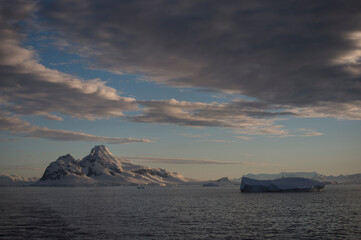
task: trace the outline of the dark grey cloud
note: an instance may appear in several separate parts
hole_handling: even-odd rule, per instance
[[[56,141],[75,141],[98,142],[102,142],[112,144],[137,143],[135,142],[150,142],[150,139],[126,138],[99,136],[94,135],[85,133],[66,130],[51,129],[44,127],[40,127],[35,125],[31,125],[30,123],[23,120],[15,116],[0,113],[0,131],[6,131],[15,136],[27,137],[34,138],[41,138],[48,139]]]
[[[105,82],[98,79],[85,80],[59,71],[47,68],[38,61],[36,52],[33,49],[24,47],[23,42],[25,35],[21,33],[19,23],[36,10],[35,2],[27,1],[5,1],[1,3],[0,14],[0,103],[3,109],[25,115],[39,115],[44,116],[50,119],[61,120],[61,118],[58,114],[71,116],[79,118],[91,119],[122,116],[124,111],[133,110],[137,110],[137,105],[134,103],[135,99],[122,97],[118,95],[116,89],[106,86]]]
[[[127,117],[128,120],[137,122],[174,124],[183,126],[200,127],[205,127],[209,126],[214,127],[219,127],[239,129],[247,129],[262,128],[266,131],[277,132],[272,130],[277,126],[279,133],[283,135],[288,132],[279,125],[275,125],[276,121],[284,119],[283,116],[298,116],[296,112],[294,113],[287,110],[285,111],[281,108],[272,108],[267,104],[259,102],[255,102],[238,99],[228,103],[208,103],[196,102],[178,101],[174,99],[168,100],[138,101],[136,102],[144,107],[141,113],[137,115]]]
[[[250,135],[265,135],[282,137],[297,136],[319,136],[323,134],[310,129],[303,128],[296,131],[285,129],[283,125],[278,124],[279,121],[284,120],[286,116],[290,116],[299,118],[308,117],[339,117],[330,110],[325,108],[321,116],[317,108],[307,108],[307,110],[300,108],[285,109],[275,106],[271,107],[270,105],[261,102],[247,101],[240,99],[236,99],[229,103],[208,103],[196,102],[178,101],[174,99],[168,100],[138,101],[136,102],[144,107],[139,115],[129,116],[126,119],[137,122],[173,124],[184,126],[199,127],[221,127],[234,129],[233,132],[239,138],[245,140],[251,139]],[[343,119],[355,119],[361,116],[349,106],[350,110],[344,107]],[[202,135],[191,135],[183,134],[181,135],[192,137],[202,137]],[[216,140],[213,142],[226,142],[223,140]]]
[[[100,137],[83,133],[61,130],[55,130],[31,125],[17,117],[11,117],[11,113],[23,115],[38,115],[55,120],[62,120],[62,115],[67,115],[78,118],[91,119],[123,116],[123,111],[138,110],[139,105],[144,107],[139,114],[126,118],[132,121],[152,123],[171,123],[186,126],[209,126],[247,129],[250,126],[271,126],[273,122],[262,118],[270,118],[287,115],[295,115],[296,113],[282,110],[282,108],[258,101],[252,101],[236,100],[230,103],[222,104],[217,103],[181,102],[173,99],[160,101],[137,101],[132,98],[121,97],[114,88],[109,87],[100,79],[86,80],[55,70],[50,69],[39,63],[36,53],[33,49],[24,47],[22,43],[24,35],[20,34],[20,30],[16,24],[26,19],[25,11],[29,17],[35,11],[37,6],[32,2],[20,2],[24,5],[17,6],[17,10],[1,15],[2,19],[0,33],[1,37],[0,42],[0,73],[2,78],[0,82],[2,111],[6,111],[3,117],[2,129],[22,134],[27,137],[36,137],[66,141],[74,140],[93,141],[104,141],[110,143],[124,143],[142,141],[138,139]],[[3,8],[12,9],[12,5],[4,4]]]
[[[260,1],[245,2],[228,0],[226,4],[216,1],[54,1],[47,3],[40,1],[3,1],[0,7],[0,110],[23,115],[37,115],[60,121],[63,115],[86,119],[122,117],[124,111],[140,111],[125,118],[131,121],[150,123],[166,123],[196,127],[211,126],[238,129],[238,134],[290,136],[294,135],[275,122],[285,117],[326,117],[342,119],[361,119],[361,70],[359,63],[361,58],[360,3],[350,0],[346,4],[339,1],[315,1],[311,3],[280,1],[276,2]],[[66,49],[90,60],[90,67],[118,73],[141,74],[141,79],[177,86],[198,87],[199,91],[209,91],[238,94],[252,97],[252,101],[236,99],[229,103],[182,102],[173,99],[156,101],[149,100],[141,101],[120,96],[116,89],[109,87],[100,79],[87,80],[46,67],[40,63],[36,51],[24,45],[29,27],[51,32],[62,50]],[[26,133],[28,137],[41,137],[56,140],[91,140],[118,143],[134,141],[130,139],[100,137],[86,134],[31,126],[17,117],[14,122],[20,121],[26,129],[12,131]],[[306,129],[304,135],[315,136],[321,134]],[[246,136],[238,136],[243,139],[251,138]]]
[[[81,55],[92,58],[91,65],[96,68],[122,73],[143,74],[144,79],[168,84],[174,86],[187,86],[237,92],[271,104],[304,107],[337,103],[346,103],[358,106],[355,102],[361,99],[360,37],[361,1],[226,1],[54,1],[45,5],[40,12],[46,26],[58,34],[59,38],[77,44],[75,50]]]
[[[272,125],[274,120],[257,117],[253,117],[256,116],[281,116],[288,113],[286,112],[270,112],[252,107],[252,103],[244,101],[236,101],[229,103],[219,104],[221,103],[208,103],[196,102],[178,101],[174,99],[169,100],[149,101],[137,101],[137,103],[145,107],[141,114],[133,116],[127,118],[132,121],[151,123],[169,123],[186,126],[201,127],[207,126],[233,128],[247,128],[251,126],[257,126]]]

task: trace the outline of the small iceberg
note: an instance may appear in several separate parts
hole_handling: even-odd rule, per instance
[[[257,180],[245,177],[242,177],[242,182],[240,188],[240,192],[319,192],[324,188],[325,184],[321,183],[321,182],[310,179],[294,177],[290,178],[282,178],[274,180]]]

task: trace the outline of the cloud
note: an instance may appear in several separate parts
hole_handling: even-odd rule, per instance
[[[251,2],[231,1],[226,4],[219,1],[179,1],[173,2],[161,1],[109,1],[99,4],[95,1],[54,1],[42,7],[40,13],[46,28],[56,32],[59,39],[70,43],[70,50],[90,59],[92,67],[118,73],[141,74],[143,80],[152,81],[178,87],[197,87],[219,91],[233,91],[272,105],[307,108],[325,104],[347,104],[357,107],[361,97],[360,32],[360,14],[361,3],[357,1],[328,1],[298,2],[280,1],[276,2],[262,1]],[[331,117],[343,118],[343,108],[335,108]],[[199,122],[195,121],[192,125],[203,125],[203,121]],[[219,121],[208,124],[220,125]]]
[[[232,140],[216,139],[206,139],[204,140],[197,140],[197,142],[220,143],[233,143],[238,141]],[[177,135],[188,137],[186,138],[205,138],[211,136],[208,134],[197,134],[185,133],[181,133]]]
[[[209,136],[209,134],[200,134],[184,133],[179,133],[178,135],[190,138],[201,138]]]
[[[76,132],[63,130],[57,130],[45,128],[40,128],[38,129],[34,129],[29,133],[24,136],[28,137],[43,138],[58,141],[76,141],[99,142],[103,142],[111,144],[117,144],[146,142],[146,143],[151,141],[147,139],[129,138],[108,137],[102,136],[97,136],[80,132]]]
[[[32,125],[30,123],[13,116],[2,114],[0,114],[0,131],[9,131],[11,135],[33,138],[40,138],[52,140],[57,141],[75,141],[98,142],[103,142],[111,144],[122,144],[126,143],[147,142],[151,141],[147,139],[129,138],[108,137],[104,136],[98,136],[85,133],[72,131],[64,130],[49,129],[49,128]]]
[[[270,126],[251,126],[246,129],[236,130],[234,132],[235,134],[252,135],[266,135],[285,136],[290,136],[289,132],[287,130],[283,129],[283,126],[281,125],[272,125]],[[240,138],[243,138],[243,136],[240,136]]]
[[[238,142],[234,140],[230,140],[216,139],[209,139],[211,140],[207,140],[197,141],[199,142],[214,143],[233,143]]]
[[[238,138],[242,140],[249,140],[254,138],[247,136],[246,136],[235,136]]]
[[[25,115],[38,115],[54,120],[63,120],[58,114],[67,115],[78,118],[87,119],[92,119],[123,116],[123,111],[136,110],[137,106],[134,99],[119,96],[116,89],[106,86],[106,82],[96,79],[85,80],[59,71],[48,68],[39,63],[38,57],[36,53],[33,49],[24,47],[22,42],[25,35],[19,33],[19,28],[17,24],[31,14],[36,8],[34,2],[25,1],[21,2],[14,1],[15,7],[12,1],[3,1],[0,16],[0,72],[1,76],[0,87],[0,102],[3,108],[9,111]]]
[[[174,99],[169,100],[137,101],[137,103],[144,106],[141,113],[127,118],[128,120],[137,122],[152,123],[174,124],[182,126],[201,127],[219,127],[235,129],[234,133],[246,135],[263,135],[286,136],[291,136],[288,130],[284,129],[282,125],[276,123],[276,121],[284,120],[283,116],[297,116],[297,112],[293,113],[287,110],[285,111],[281,108],[273,107],[265,103],[256,101],[247,101],[240,99],[236,99],[229,103],[206,103],[196,102],[178,101]],[[242,136],[238,136],[239,139],[248,140],[252,137]],[[219,140],[212,140],[219,142]]]
[[[91,120],[95,119],[120,117],[133,122],[172,124],[193,127],[219,127],[235,129],[239,139],[249,140],[251,135],[292,136],[296,134],[276,122],[286,117],[310,118],[321,117],[361,120],[361,94],[359,55],[360,41],[358,1],[351,1],[346,5],[336,1],[292,4],[286,1],[270,4],[267,0],[248,3],[232,1],[225,5],[216,1],[207,3],[200,1],[185,2],[151,1],[138,2],[108,1],[98,5],[96,1],[80,1],[53,1],[48,3],[23,1],[4,1],[0,8],[0,98],[1,110],[20,115],[35,115],[59,121],[65,116]],[[168,100],[140,100],[120,96],[119,92],[100,79],[85,79],[43,66],[36,51],[25,44],[29,31],[45,31],[61,51],[70,51],[89,61],[89,67],[119,74],[137,74],[141,80],[152,81],[176,87],[195,87],[199,90],[225,94],[235,94],[239,97],[228,103],[209,103]],[[84,134],[31,126],[25,122],[22,132],[34,137],[43,137],[56,140],[73,139],[121,143],[123,140]],[[315,131],[306,131],[304,135],[312,136],[321,135]],[[137,111],[127,116],[126,111]]]
[[[92,119],[124,116],[122,111],[132,111],[139,110],[139,105],[144,107],[140,113],[126,118],[131,121],[151,123],[172,123],[178,125],[200,127],[208,126],[234,128],[246,128],[257,125],[272,125],[272,121],[261,119],[265,118],[274,118],[280,116],[294,115],[294,112],[286,112],[279,108],[260,101],[248,101],[237,99],[230,103],[207,103],[178,101],[174,99],[157,101],[148,100],[137,101],[133,98],[120,97],[115,89],[107,86],[105,82],[98,79],[86,80],[48,68],[39,63],[36,52],[32,49],[22,46],[22,36],[13,22],[22,21],[36,9],[36,5],[32,4],[30,8],[25,3],[8,16],[0,15],[3,20],[0,32],[0,49],[3,53],[0,57],[0,72],[3,79],[0,83],[1,93],[0,101],[3,109],[9,112],[24,115],[33,115],[42,116],[48,119],[61,121],[63,115],[86,119]],[[31,127],[32,131],[27,134],[28,137],[39,137],[57,140],[82,140],[103,141],[113,143],[122,143],[123,139],[99,137],[83,133],[77,133],[61,130],[55,130],[37,127]],[[26,128],[21,132],[27,132],[30,128],[27,123],[22,127]],[[131,139],[124,139],[125,143],[135,141]],[[20,15],[17,12],[28,12]],[[12,8],[5,5],[5,9]],[[16,121],[22,121],[18,117]]]
[[[271,126],[276,119],[264,119],[265,117],[270,118],[274,118],[278,116],[283,116],[292,115],[293,113],[280,111],[276,112],[272,112],[273,109],[262,110],[257,108],[268,108],[266,104],[258,102],[251,102],[239,100],[228,103],[206,103],[196,102],[178,101],[174,99],[169,100],[137,101],[137,103],[145,107],[141,114],[129,117],[128,118],[129,120],[137,122],[154,123],[170,123],[183,126],[202,127],[209,126],[231,128],[248,128],[252,126]]]
[[[123,157],[123,158],[131,160],[143,160],[149,162],[157,163],[176,164],[201,164],[199,165],[209,164],[224,165],[243,164],[242,162],[238,162],[220,161],[204,159],[199,159],[179,158],[175,158],[155,157]]]
[[[279,167],[284,165],[278,164],[269,163],[253,162],[240,162],[220,161],[205,159],[196,159],[180,158],[176,158],[154,157],[144,157],[140,156],[142,157],[122,157],[122,158],[130,160],[140,160],[148,162],[156,163],[175,164],[184,164],[205,165],[214,165],[212,164],[219,165],[242,165],[256,167]]]
[[[301,128],[295,131],[297,132],[301,132],[302,134],[301,136],[307,137],[310,136],[322,136],[323,134],[323,133],[315,131],[316,130],[310,129]]]
[[[273,125],[269,126],[252,126],[246,129],[242,129],[236,130],[233,131],[234,134],[249,135],[254,135],[252,136],[259,135],[277,137],[289,137],[300,136],[304,137],[317,136],[322,136],[323,134],[312,129],[301,128],[296,130],[290,130],[284,129],[282,125]],[[238,138],[242,139],[247,140],[251,139],[251,137],[243,136],[235,136]]]
[[[352,103],[321,103],[317,106],[298,108],[290,109],[289,111],[294,113],[294,116],[301,118],[332,118],[350,120],[361,120],[361,101],[356,101]]]

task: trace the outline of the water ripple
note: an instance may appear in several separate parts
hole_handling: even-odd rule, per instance
[[[66,188],[0,188],[0,239],[158,239],[361,239],[361,185],[349,186],[327,186],[324,192],[318,193],[267,193],[241,194],[238,187],[222,187],[214,188],[192,187],[149,187],[141,191],[133,187]]]

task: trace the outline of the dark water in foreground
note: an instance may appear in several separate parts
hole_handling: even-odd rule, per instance
[[[22,188],[0,188],[0,239],[361,239],[361,185],[349,185],[347,186],[326,186],[324,192],[318,193],[261,193],[241,194],[238,187],[220,187],[210,188],[190,186],[174,187],[149,187],[143,190],[139,190],[133,187],[55,188],[40,188],[36,187]]]

